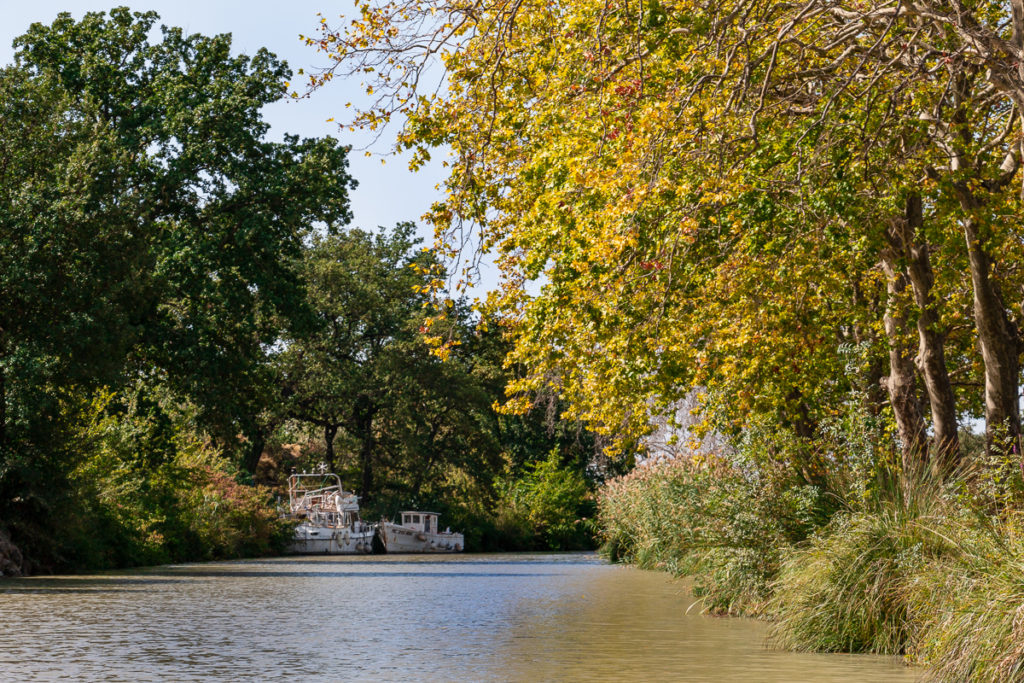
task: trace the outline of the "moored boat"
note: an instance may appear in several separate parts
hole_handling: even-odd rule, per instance
[[[374,525],[363,522],[359,515],[358,497],[353,493],[344,491],[339,477],[332,473],[293,473],[288,479],[290,516],[299,521],[289,548],[289,552],[305,554],[364,554],[373,552],[373,540],[376,532]]]
[[[387,553],[430,553],[459,552],[464,549],[464,534],[447,530],[441,532],[438,525],[439,513],[419,511],[404,511],[399,513],[401,524],[382,519],[378,526],[379,536]]]

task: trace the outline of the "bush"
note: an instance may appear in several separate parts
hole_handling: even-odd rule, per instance
[[[273,554],[283,550],[290,535],[290,525],[279,517],[267,488],[243,485],[236,481],[237,472],[219,452],[190,430],[187,421],[150,405],[148,411],[111,409],[113,396],[103,395],[93,402],[75,442],[82,453],[78,467],[70,474],[68,493],[58,502],[60,510],[74,511],[60,514],[54,554],[59,568],[94,569]]]
[[[550,452],[546,460],[529,463],[525,472],[517,478],[510,473],[496,483],[499,497],[495,524],[506,545],[517,549],[580,550],[594,547],[593,530],[587,519],[593,514],[593,503],[586,481],[576,469],[562,466],[559,452],[556,448]]]
[[[771,611],[777,619],[772,628],[773,641],[787,649],[811,651],[899,654],[905,651],[915,632],[910,613],[908,590],[925,569],[930,554],[935,553],[936,537],[916,520],[894,510],[873,514],[841,515],[806,547],[792,552],[783,563],[775,588]]]
[[[199,450],[200,459],[182,463],[186,468],[188,485],[175,491],[178,515],[177,524],[194,543],[190,559],[227,559],[278,554],[283,551],[292,533],[292,525],[280,517],[274,506],[269,490],[263,487],[240,484],[222,459],[215,453],[205,450]]]

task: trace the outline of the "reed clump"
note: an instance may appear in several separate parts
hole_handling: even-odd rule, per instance
[[[631,562],[643,568],[661,569],[693,578],[695,594],[703,598],[706,610],[721,614],[762,615],[766,608],[772,582],[786,549],[803,538],[815,527],[812,517],[818,505],[814,488],[791,485],[780,486],[776,480],[761,476],[738,456],[727,458],[714,455],[682,458],[641,466],[628,475],[607,484],[600,497],[599,520],[605,540],[603,552],[613,559]]]
[[[919,623],[917,637],[908,652],[908,660],[927,666],[937,679],[952,681],[1024,681],[1024,539],[1021,534],[1021,517],[1016,514],[993,523],[987,520],[976,520],[945,529],[958,551],[932,563],[910,594],[912,611]]]
[[[956,512],[955,505],[939,482],[917,480],[911,485],[894,487],[861,509],[841,512],[805,544],[788,552],[774,584],[770,612],[773,618],[772,639],[778,646],[798,651],[865,652],[880,654],[902,654],[914,642],[920,629],[910,605],[915,588],[940,559],[956,554],[957,549],[941,531]]]
[[[991,471],[976,467],[939,481],[927,475],[900,476],[898,484],[868,506],[840,513],[805,544],[791,550],[781,564],[767,612],[773,620],[772,633],[776,645],[795,650],[903,654],[909,662],[927,666],[929,677],[944,681],[1024,681],[1024,519],[1017,502],[988,495]]]
[[[908,662],[925,665],[929,676],[942,681],[1024,681],[1024,505],[1014,483],[982,465],[941,478],[929,471],[908,473],[878,466],[869,485],[846,486],[836,477],[819,486],[800,486],[734,455],[679,458],[646,466],[608,484],[601,495],[599,519],[606,538],[605,552],[618,559],[693,577],[695,590],[710,612],[761,616],[772,621],[772,642],[779,647],[804,651],[853,652],[904,655]]]

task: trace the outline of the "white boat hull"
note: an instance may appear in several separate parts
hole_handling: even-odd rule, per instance
[[[289,552],[303,554],[368,554],[373,552],[373,539],[376,531],[372,528],[356,532],[352,531],[346,527],[338,528],[319,526],[303,523],[296,527],[293,539],[289,546]]]
[[[462,533],[430,533],[419,531],[388,522],[382,521],[379,525],[379,531],[387,553],[442,553],[461,552],[464,547],[464,538]]]

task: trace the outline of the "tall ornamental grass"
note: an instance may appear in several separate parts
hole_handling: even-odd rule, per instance
[[[947,681],[1024,681],[1024,544],[1018,519],[993,524],[963,524],[949,529],[950,537],[960,552],[933,564],[912,593],[912,609],[919,620],[918,635],[910,651],[909,660],[928,666],[936,679]]]
[[[604,534],[603,552],[612,559],[628,561],[644,568],[655,568],[693,577],[695,594],[703,598],[706,609],[716,613],[762,615],[784,550],[812,530],[818,492],[811,487],[779,486],[775,479],[756,475],[754,469],[745,469],[741,459],[715,456],[686,457],[642,466],[628,475],[609,482],[600,494],[598,520]]]

